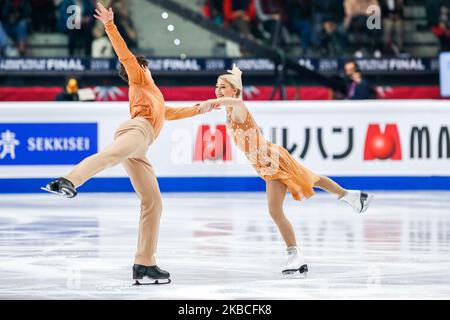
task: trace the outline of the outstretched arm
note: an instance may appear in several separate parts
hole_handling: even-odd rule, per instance
[[[165,120],[176,120],[188,118],[195,116],[199,114],[199,107],[197,104],[196,106],[188,107],[172,107],[166,106],[165,109]]]
[[[204,104],[202,107],[200,103],[190,107],[172,107],[166,106],[165,109],[165,120],[178,120],[192,117],[197,115],[200,114],[206,113],[211,111],[215,108],[217,108],[217,104]]]
[[[244,103],[241,99],[237,98],[231,98],[227,97],[225,98],[213,99],[207,100],[199,104],[202,107],[211,107],[211,105],[231,107],[232,109],[232,117],[233,121],[240,123],[245,122],[247,115],[248,111]]]
[[[97,3],[97,7],[95,11],[94,17],[105,25],[105,30],[118,57],[120,62],[124,65],[128,76],[129,82],[135,84],[141,84],[145,82],[146,78],[142,68],[137,61],[136,57],[133,54],[128,48],[125,42],[114,23],[114,14],[112,9],[110,8],[107,10],[101,3]]]
[[[205,101],[199,104],[202,106],[219,105],[221,106],[236,107],[245,106],[244,102],[240,99],[236,98],[224,97],[226,98],[210,99]]]

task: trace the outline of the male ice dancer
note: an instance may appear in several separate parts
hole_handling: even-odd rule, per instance
[[[155,255],[162,205],[160,191],[154,171],[146,156],[149,147],[159,135],[165,119],[170,120],[180,119],[211,111],[215,106],[208,106],[201,108],[198,104],[192,107],[176,108],[166,107],[163,95],[153,81],[148,65],[148,61],[143,57],[137,57],[132,54],[114,24],[114,14],[111,8],[108,10],[99,2],[94,17],[104,24],[106,32],[121,63],[119,75],[129,84],[129,95],[131,119],[123,123],[116,131],[113,143],[100,152],[83,160],[67,175],[49,183],[44,189],[50,192],[72,198],[77,195],[76,189],[92,177],[103,170],[121,163],[125,167],[134,188],[141,201],[141,214],[139,226],[139,232],[138,247],[133,268],[133,278],[137,284],[170,283],[170,274],[156,265]]]

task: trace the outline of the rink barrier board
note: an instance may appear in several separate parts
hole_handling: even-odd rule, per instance
[[[265,191],[265,181],[258,177],[173,177],[162,177],[158,179],[161,192],[165,193],[170,192],[261,192]],[[450,176],[416,177],[390,177],[379,176],[375,177],[330,177],[347,189],[380,190],[450,190]],[[77,190],[80,192],[96,192],[100,193],[111,192],[115,193],[126,192],[133,192],[133,188],[128,178],[92,178]],[[0,194],[31,193],[41,193],[40,187],[45,185],[54,178],[24,178],[20,179],[0,179]]]
[[[286,145],[295,159],[318,174],[334,177],[347,188],[374,190],[450,190],[450,105],[446,101],[426,100],[412,101],[378,101],[350,102],[346,101],[318,102],[293,101],[289,102],[247,102],[248,106],[266,138],[277,143],[286,141]],[[70,149],[59,150],[59,140],[89,138],[93,143],[77,146],[92,153],[105,148],[112,140],[116,128],[129,118],[129,107],[125,102],[109,103],[0,103],[0,193],[40,193],[39,188],[55,178],[66,175],[81,158],[74,158]],[[180,121],[167,121],[161,134],[149,150],[148,157],[158,176],[162,192],[230,192],[263,191],[265,186],[245,157],[232,143],[229,151],[223,141],[221,159],[201,158],[210,147],[206,132],[215,137],[225,126],[224,110]],[[80,192],[131,192],[132,188],[125,171],[120,165],[104,171],[80,188]],[[84,132],[66,133],[62,136],[57,136],[45,128],[68,124],[97,124],[96,137]],[[30,147],[29,136],[34,141],[49,141],[51,149],[47,150],[46,144],[34,149]],[[374,149],[375,141],[383,138],[389,150]],[[173,106],[193,105],[193,101],[188,102],[166,103]],[[61,151],[65,153],[63,162],[54,154]],[[43,130],[27,130],[39,125]]]

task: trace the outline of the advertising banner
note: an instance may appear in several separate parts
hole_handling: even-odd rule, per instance
[[[97,123],[4,123],[0,122],[0,165],[35,165],[76,164],[85,158],[97,152]]]
[[[171,57],[149,58],[151,70],[156,73],[169,73],[174,74],[182,72],[192,74],[210,72],[222,72],[232,67],[233,63],[237,64],[241,70],[247,73],[274,73],[275,65],[271,59],[251,58],[211,58],[191,57],[185,58]],[[74,72],[109,73],[118,71],[118,59],[101,59],[71,58],[0,58],[0,73],[17,73],[27,74],[35,72],[61,73]],[[435,58],[426,58],[409,57],[405,58],[366,58],[356,59],[361,70],[366,73],[376,73],[389,74],[402,72],[407,73],[422,72],[437,73],[439,69],[439,61]],[[323,73],[330,73],[335,74],[341,72],[347,60],[343,58],[299,58],[297,63],[311,70]]]
[[[380,189],[450,189],[450,105],[444,101],[387,101],[343,102],[328,101],[314,102],[264,102],[252,101],[247,104],[265,139],[284,148],[299,162],[318,174],[344,179],[356,186]],[[128,103],[97,103],[40,103],[0,103],[0,179],[48,179],[66,174],[78,161],[104,148],[113,141],[114,132],[121,123],[129,119]],[[250,191],[262,188],[263,184],[246,157],[236,146],[226,127],[226,113],[224,109],[182,120],[166,121],[160,135],[150,147],[147,156],[160,180],[162,190],[179,191],[194,191],[225,190],[219,184],[232,191]],[[101,172],[96,178],[105,179],[103,187],[97,190],[122,190],[121,183],[128,180],[125,170],[119,165]],[[167,102],[172,107],[193,105],[193,102]],[[131,187],[127,185],[126,191],[132,191]]]

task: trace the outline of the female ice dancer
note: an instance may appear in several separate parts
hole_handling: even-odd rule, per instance
[[[287,246],[288,260],[282,270],[283,274],[305,273],[308,269],[303,256],[298,248],[294,231],[291,224],[284,214],[283,207],[286,192],[289,190],[295,200],[300,200],[304,197],[309,198],[314,195],[313,187],[317,187],[334,194],[341,200],[349,204],[356,212],[361,213],[367,210],[372,197],[365,192],[354,190],[346,190],[328,177],[317,175],[296,161],[284,148],[271,143],[262,136],[257,124],[242,100],[242,82],[241,78],[242,72],[234,65],[230,73],[219,77],[216,86],[215,92],[217,99],[208,100],[199,104],[205,108],[211,108],[218,105],[226,106],[227,118],[227,127],[232,136],[235,143],[240,150],[244,152],[259,176],[265,180],[269,212],[277,226]]]
[[[156,283],[160,280],[164,283],[170,283],[170,273],[157,267],[154,255],[156,249],[160,218],[162,211],[161,195],[155,174],[151,165],[146,156],[147,150],[159,135],[165,119],[170,120],[180,119],[211,111],[214,106],[198,106],[179,108],[166,107],[163,96],[153,80],[147,62],[144,57],[137,57],[132,54],[114,24],[114,15],[112,9],[108,10],[99,2],[94,17],[104,24],[106,32],[121,63],[121,68],[119,74],[129,85],[129,95],[131,119],[125,122],[116,130],[113,143],[100,152],[83,160],[67,175],[49,183],[44,189],[50,192],[72,198],[77,195],[76,189],[96,174],[120,163],[125,167],[134,188],[141,201],[141,213],[139,227],[138,247],[133,268],[133,277],[137,284]]]

